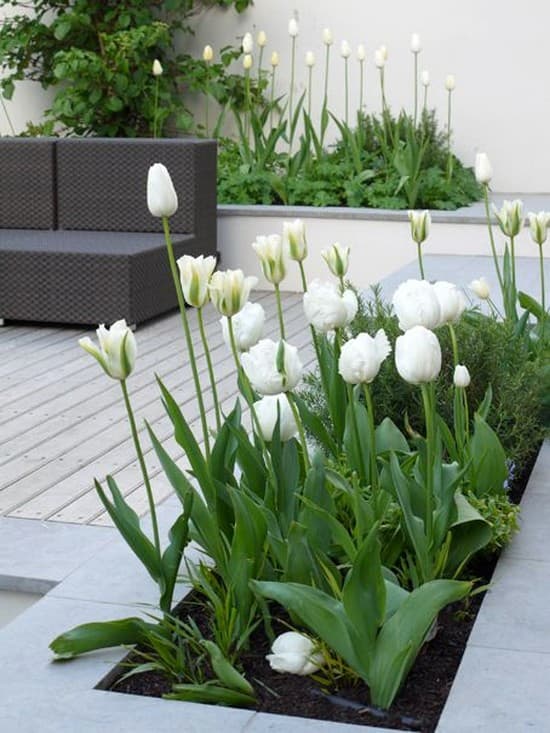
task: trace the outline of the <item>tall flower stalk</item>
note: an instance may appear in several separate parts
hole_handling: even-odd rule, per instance
[[[365,48],[363,44],[359,44],[357,51],[357,57],[359,64],[360,69],[359,80],[359,112],[363,112],[364,102],[364,94],[365,82],[364,73],[366,54]]]
[[[421,50],[421,46],[420,39],[417,33],[413,33],[411,37],[411,51],[414,56],[414,125],[416,128],[418,117],[418,57]]]
[[[493,260],[501,292],[504,296],[504,283],[497,255],[492,226],[491,216],[489,204],[489,187],[493,174],[492,166],[486,153],[481,152],[476,154],[475,165],[475,173],[476,181],[482,185],[486,218]]]
[[[313,69],[315,62],[315,57],[313,51],[308,51],[306,54],[306,60],[305,58],[306,65],[308,72],[308,83],[307,104],[308,116],[311,117],[312,97],[312,75]]]
[[[155,59],[152,66],[152,73],[154,77],[155,81],[155,94],[154,99],[153,122],[152,136],[154,139],[157,137],[158,129],[157,131],[158,115],[158,108],[159,88],[160,78],[163,73],[163,68],[159,60]]]
[[[421,74],[421,82],[424,89],[423,102],[423,112],[427,114],[428,108],[428,90],[430,83],[430,78],[428,70],[423,70]]]
[[[278,52],[274,51],[271,56],[271,65],[272,69],[271,78],[270,106],[270,125],[273,129],[274,100],[276,70],[279,64],[279,57]]]
[[[325,59],[324,82],[324,89],[322,115],[321,122],[320,143],[323,145],[326,128],[324,120],[328,118],[328,90],[330,61],[330,48],[333,42],[333,38],[332,33],[328,27],[323,30],[323,42],[325,46]]]
[[[212,46],[206,45],[203,50],[203,60],[205,63],[207,75],[207,84],[209,77],[209,66],[212,61],[213,57],[213,51]],[[206,136],[209,137],[209,96],[208,91],[205,95],[205,128]]]
[[[547,238],[548,228],[550,224],[550,213],[542,211],[537,214],[531,213],[528,214],[530,233],[533,240],[538,246],[539,250],[539,266],[541,290],[541,305],[542,309],[541,324],[541,334],[543,335],[545,331],[546,309],[545,280],[543,246]]]
[[[452,95],[456,85],[455,78],[453,75],[447,75],[445,82],[445,87],[448,93],[447,108],[447,182],[450,183],[452,177],[453,167],[451,148],[451,113],[452,109],[451,105]]]
[[[291,156],[293,143],[293,124],[294,108],[293,104],[295,79],[296,49],[296,40],[298,33],[298,26],[297,21],[292,17],[289,22],[288,30],[291,40],[291,73],[290,78],[288,115],[289,137],[289,157]]]
[[[383,116],[387,111],[387,105],[385,93],[385,77],[384,79],[385,66],[387,59],[387,50],[385,46],[380,46],[375,52],[375,65],[379,70],[382,107]]]
[[[344,78],[345,100],[345,123],[347,127],[349,123],[349,58],[351,54],[351,49],[347,41],[343,40],[341,47],[341,55],[344,60]]]

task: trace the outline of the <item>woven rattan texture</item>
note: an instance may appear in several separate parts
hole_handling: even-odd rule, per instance
[[[1,184],[0,207],[0,227],[18,229],[53,229],[56,225],[55,198],[54,139],[0,138],[0,168]]]
[[[159,140],[83,138],[58,140],[57,149],[58,193],[58,225],[60,229],[93,229],[119,231],[162,232],[161,221],[151,216],[146,204],[147,177],[149,166],[159,161],[167,166],[179,198],[178,210],[170,221],[172,230],[181,233],[195,232],[195,177],[202,174],[195,167],[196,148],[214,143],[183,139]]]

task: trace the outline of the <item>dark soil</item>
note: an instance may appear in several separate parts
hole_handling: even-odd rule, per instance
[[[257,711],[333,721],[431,733],[435,729],[455,676],[484,594],[479,593],[466,601],[451,605],[439,613],[437,634],[434,639],[424,645],[409,676],[388,713],[370,707],[368,688],[362,683],[350,687],[326,691],[310,677],[280,674],[273,671],[265,659],[270,650],[270,644],[261,626],[251,637],[250,651],[240,659],[244,673],[255,689],[258,697]],[[158,673],[143,673],[117,684],[116,680],[126,671],[127,667],[114,669],[98,686],[119,692],[159,697],[170,691],[171,682]],[[480,586],[490,581],[497,558],[479,556],[469,567],[469,576],[479,579]],[[536,457],[535,453],[530,464],[514,480],[510,490],[511,499],[519,503]],[[276,635],[289,629],[288,617],[281,608],[275,615],[273,626]],[[174,611],[182,618],[192,615],[197,619],[197,603],[183,601]],[[200,626],[206,626],[206,618],[200,618]]]

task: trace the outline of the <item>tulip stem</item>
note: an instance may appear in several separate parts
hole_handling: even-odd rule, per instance
[[[426,436],[426,503],[425,526],[425,532],[428,542],[431,542],[433,519],[433,495],[434,447],[434,434],[435,424],[433,390],[431,384],[422,384],[421,387],[425,418]]]
[[[349,83],[348,62],[348,58],[344,58],[345,66],[345,123],[347,128],[349,122]]]
[[[539,246],[539,266],[540,270],[541,292],[541,304],[542,308],[541,329],[541,334],[540,339],[542,345],[544,338],[544,330],[546,315],[545,287],[544,260],[542,245],[541,243]]]
[[[242,393],[249,407],[251,414],[253,426],[263,447],[265,453],[265,443],[256,411],[254,407],[254,397],[253,390],[247,375],[242,366],[236,341],[233,324],[232,317],[228,315],[227,320],[231,348],[238,375],[238,379]]]
[[[498,261],[492,228],[488,194],[488,184],[483,184],[484,194],[484,198],[485,210],[489,234],[491,250],[499,283],[503,297],[504,295],[504,287],[503,280]]]
[[[426,114],[428,109],[427,104],[428,90],[428,86],[426,85],[424,88],[424,98],[423,109]]]
[[[368,383],[363,383],[363,389],[366,402],[369,425],[370,459],[370,464],[371,484],[375,505],[375,509],[377,509],[378,485],[378,473],[376,457],[376,439],[374,415],[374,408],[371,391]]]
[[[322,385],[326,396],[329,395],[326,376],[321,357],[321,354],[316,332],[314,326],[310,323],[310,329],[313,343],[320,372]],[[298,261],[301,278],[303,291],[305,294],[308,289],[304,266],[302,261]]]
[[[359,111],[361,112],[363,111],[364,93],[364,60],[360,60],[360,79],[359,102]]]
[[[293,99],[295,76],[295,64],[296,42],[296,37],[292,35],[291,46],[291,73],[289,95],[289,115],[288,119],[289,127],[289,158],[292,154],[293,136]]]
[[[511,267],[512,277],[512,284],[513,288],[514,300],[515,300],[517,292],[516,283],[516,273],[515,250],[515,237],[511,235],[510,240]]]
[[[272,67],[271,85],[270,108],[270,124],[272,130],[273,128],[273,123],[274,101],[275,79],[276,66]]]
[[[357,453],[361,482],[368,480],[361,443],[359,430],[355,406],[354,385],[347,383],[348,402],[351,418],[351,426],[353,439]]]
[[[325,70],[324,91],[323,107],[326,109],[328,108],[328,90],[329,68],[330,44],[326,44]]]
[[[156,510],[151,485],[140,442],[134,415],[132,409],[126,384],[126,380],[121,380],[120,382],[130,426],[133,440],[145,487],[151,516],[155,547],[159,561],[161,558],[161,549]]]
[[[308,117],[312,118],[311,117],[312,92],[312,73],[313,69],[310,65],[308,68]]]
[[[383,114],[386,112],[387,108],[385,93],[384,74],[384,67],[380,67],[380,80],[381,90],[382,104],[382,108]]]
[[[157,76],[155,80],[155,92],[153,118],[153,139],[157,138],[157,128],[158,106],[159,84],[159,77]]]
[[[414,52],[414,123],[415,129],[417,125],[418,111],[418,52]]]
[[[245,122],[245,133],[247,145],[249,144],[250,138],[251,109],[250,81],[250,73],[249,69],[245,69],[245,103],[246,107]]]
[[[208,460],[210,456],[210,447],[208,429],[202,391],[197,368],[192,338],[186,311],[186,306],[181,285],[178,269],[174,254],[168,219],[165,215],[162,219],[164,232],[167,248],[170,267],[174,283],[184,331],[189,358],[189,362],[191,367],[199,409],[206,454]]]
[[[452,323],[447,323],[450,335],[452,348],[454,366],[456,367],[459,363],[459,356],[457,339],[455,330]]]
[[[453,167],[451,148],[451,102],[452,92],[450,89],[448,92],[447,125],[447,182],[450,183],[452,177]]]
[[[220,409],[215,376],[213,368],[212,361],[204,326],[202,307],[197,308],[197,314],[199,329],[205,355],[208,370],[215,410],[215,415],[217,431],[220,431],[221,427],[221,420]]]
[[[293,414],[294,419],[296,423],[304,456],[304,466],[307,474],[310,467],[309,453],[303,424],[293,396],[290,392],[286,392],[286,397]]]
[[[425,278],[424,268],[423,265],[422,254],[421,243],[417,243],[417,252],[419,267],[421,278],[423,281]]]
[[[262,71],[262,62],[263,58],[264,46],[260,46],[258,65],[258,70],[257,74],[258,82],[261,83]]]
[[[274,285],[277,307],[277,309],[281,339],[286,340],[285,334],[285,330],[282,305],[280,289],[279,283]]]

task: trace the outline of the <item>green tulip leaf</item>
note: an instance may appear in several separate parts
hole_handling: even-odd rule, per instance
[[[55,654],[57,659],[68,659],[87,652],[122,645],[132,645],[146,642],[150,633],[158,633],[158,626],[148,623],[137,617],[131,617],[123,619],[101,622],[97,622],[80,625],[58,636],[50,643],[49,647]]]

